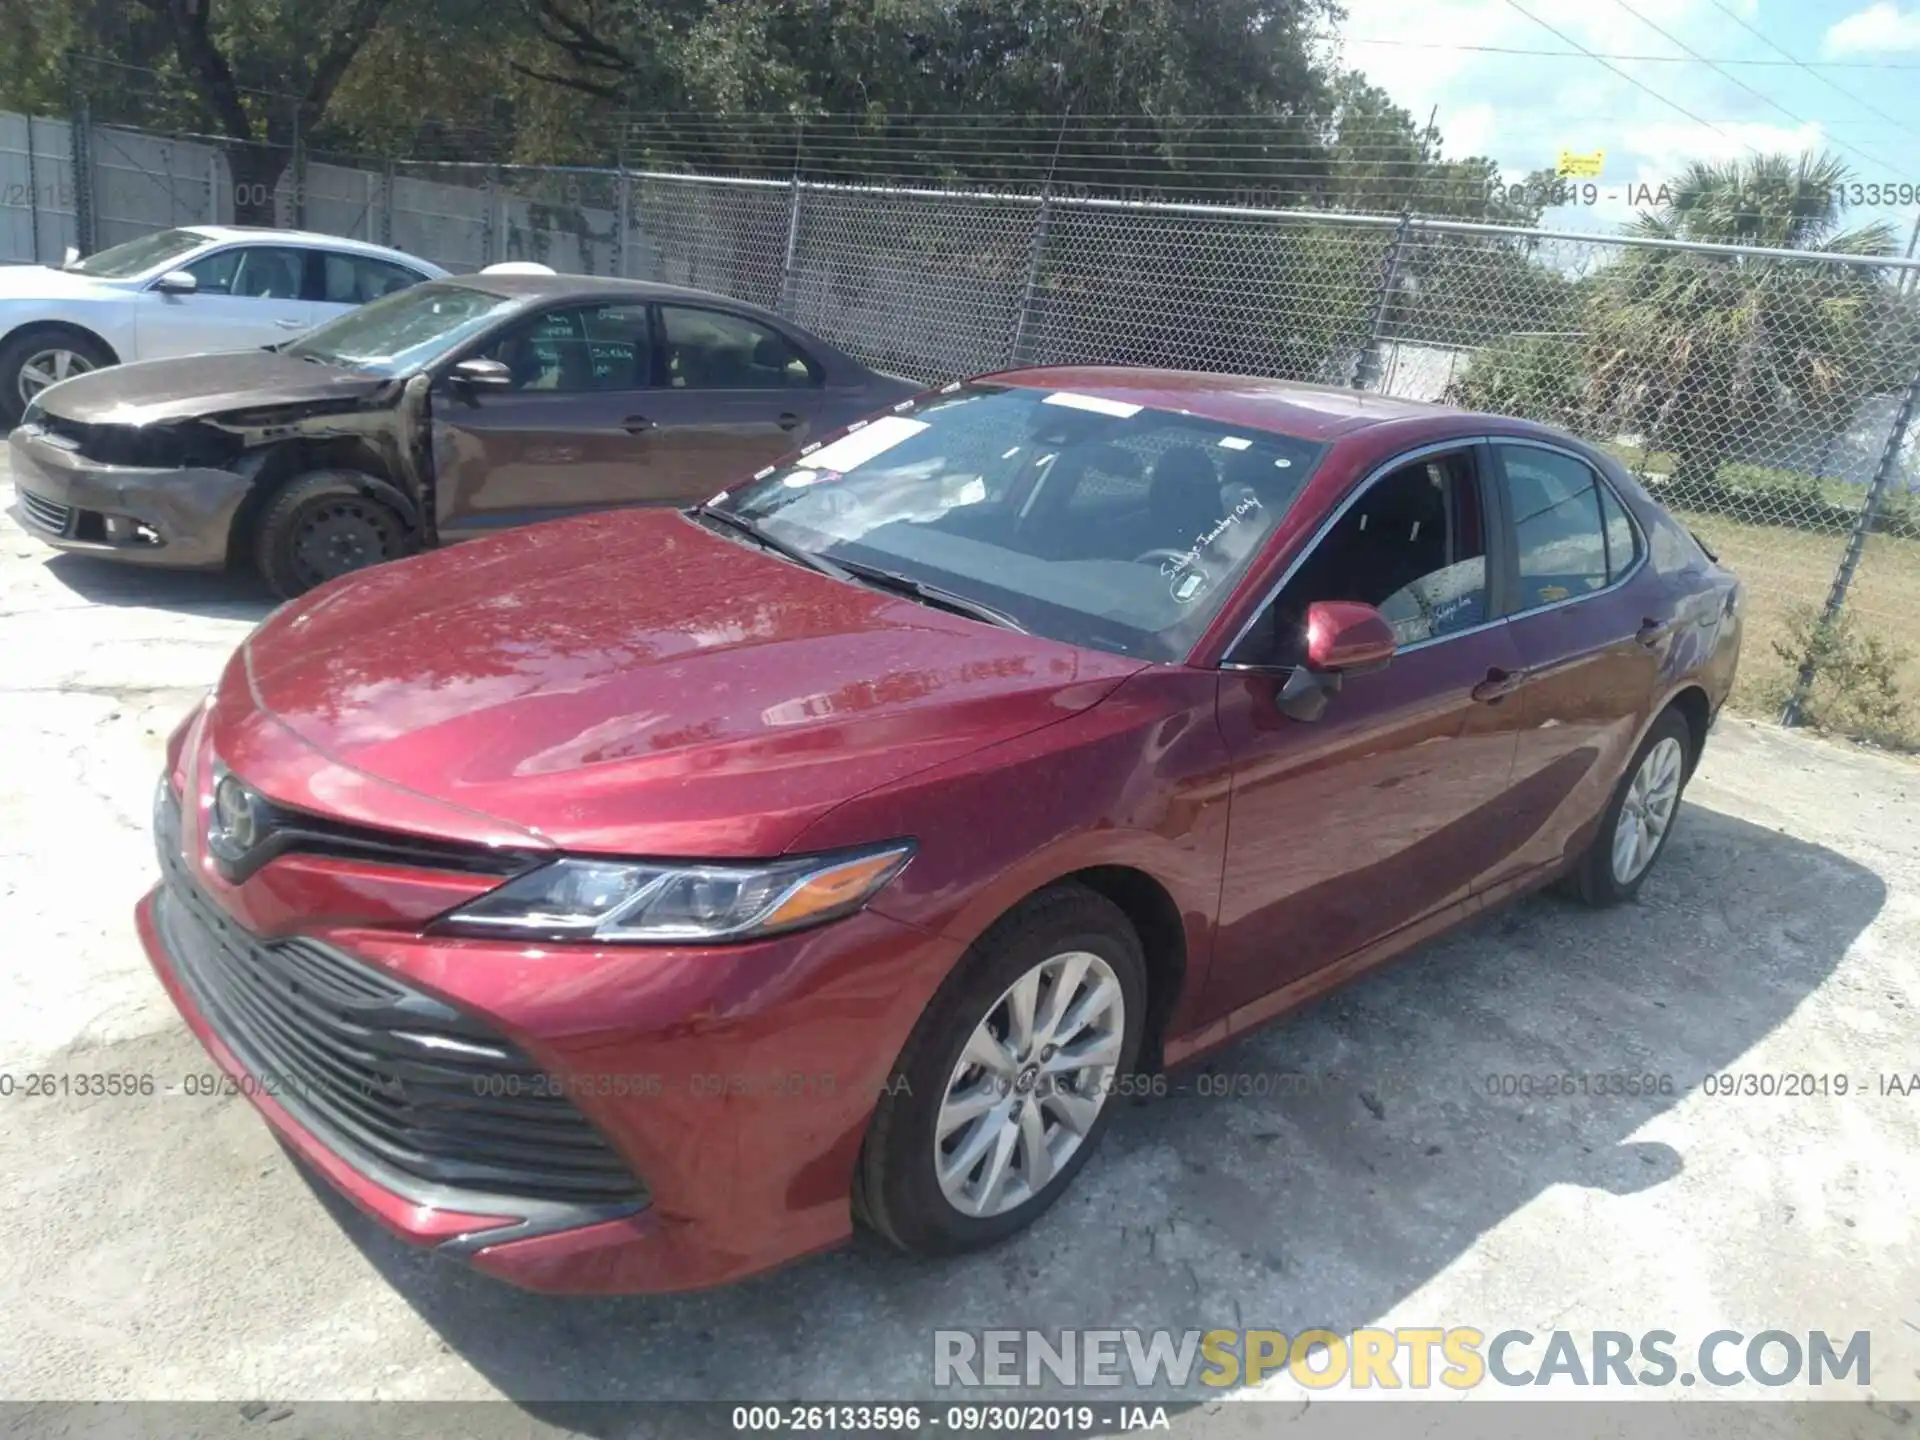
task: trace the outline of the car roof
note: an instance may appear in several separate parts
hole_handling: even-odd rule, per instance
[[[194,224],[176,227],[212,241],[279,240],[310,245],[321,245],[331,249],[401,262],[417,268],[432,269],[438,276],[446,273],[442,268],[407,252],[349,237],[310,231],[233,225]]]
[[[1389,422],[1465,416],[1466,412],[1451,407],[1356,390],[1263,377],[1124,366],[1091,366],[1041,367],[995,372],[977,377],[978,381],[1067,391],[1124,404],[1193,415],[1223,423],[1260,429],[1320,443]],[[1495,422],[1497,417],[1475,416]]]
[[[558,300],[615,297],[637,301],[681,301],[693,304],[716,305],[744,314],[764,317],[784,326],[791,323],[757,305],[714,292],[687,287],[613,277],[571,274],[468,273],[446,276],[442,283],[457,284],[509,299]]]

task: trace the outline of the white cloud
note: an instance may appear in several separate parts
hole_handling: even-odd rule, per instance
[[[1614,61],[1632,80],[1577,52],[1564,58],[1463,49],[1468,46],[1561,51],[1573,48],[1504,0],[1428,0],[1416,7],[1399,0],[1347,0],[1345,63],[1363,71],[1421,123],[1435,104],[1448,157],[1482,154],[1498,159],[1509,182],[1554,163],[1561,151],[1606,153],[1598,205],[1556,208],[1548,223],[1581,230],[1608,229],[1634,216],[1629,194],[1671,182],[1690,160],[1737,158],[1756,151],[1796,153],[1833,144],[1818,124],[1792,125],[1763,101],[1699,65]],[[1617,5],[1586,0],[1524,0],[1525,9],[1578,44],[1601,54],[1680,54],[1673,45]],[[1702,55],[1747,54],[1753,39],[1708,0],[1637,1],[1635,5]],[[1723,0],[1745,18],[1757,14],[1757,0]],[[1711,123],[1695,123],[1662,96]]]
[[[1920,51],[1920,8],[1904,13],[1890,0],[1878,0],[1874,4],[1839,21],[1829,28],[1823,39],[1823,53],[1832,56]]]

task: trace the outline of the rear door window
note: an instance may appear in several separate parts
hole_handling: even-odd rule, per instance
[[[361,305],[421,282],[425,277],[405,267],[377,258],[342,252],[314,252],[318,277],[315,299],[328,304]]]
[[[768,326],[729,312],[684,306],[660,306],[664,347],[665,384],[671,388],[694,390],[775,390],[812,386],[821,382],[817,367],[786,336]]]
[[[1561,453],[1525,445],[1497,444],[1516,549],[1516,588],[1512,610],[1523,612],[1586,595],[1606,587],[1610,580],[1608,525],[1602,509],[1600,484],[1594,471],[1582,461]]]

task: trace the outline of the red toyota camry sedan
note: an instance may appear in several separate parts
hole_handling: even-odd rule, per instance
[[[627,511],[534,527],[343,577],[278,610],[244,643],[206,703],[173,735],[155,812],[163,880],[138,909],[144,946],[188,1024],[294,1152],[391,1229],[520,1286],[551,1291],[666,1291],[726,1282],[842,1241],[858,1221],[907,1251],[941,1255],[990,1243],[1034,1221],[1087,1164],[1122,1094],[1446,928],[1550,881],[1599,906],[1632,896],[1658,858],[1738,661],[1740,586],[1607,455],[1525,422],[1257,379],[1094,367],[1002,373],[920,396],[688,510]]]

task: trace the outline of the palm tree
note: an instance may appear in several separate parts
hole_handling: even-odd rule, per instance
[[[1843,229],[1850,173],[1845,163],[1826,153],[1692,164],[1669,190],[1671,201],[1657,213],[1643,213],[1629,231],[1639,240],[1732,243],[1767,253],[1734,255],[1633,246],[1602,275],[1589,316],[1589,404],[1677,457],[1674,500],[1705,499],[1724,460],[1766,458],[1811,434],[1832,433],[1848,425],[1863,397],[1896,382],[1890,372],[1907,363],[1896,295],[1875,266],[1793,257],[1792,251],[1868,257],[1891,255],[1896,237],[1885,223]]]

